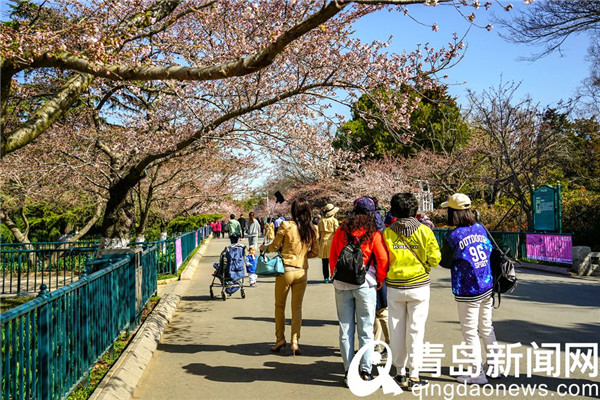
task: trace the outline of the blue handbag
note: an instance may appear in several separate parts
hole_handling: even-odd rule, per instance
[[[256,275],[263,276],[267,277],[280,275],[285,272],[284,265],[282,257],[278,255],[272,258],[267,257],[265,253],[261,253],[257,260]]]

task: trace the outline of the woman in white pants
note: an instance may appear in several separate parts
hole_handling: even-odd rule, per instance
[[[452,291],[457,302],[459,320],[464,341],[472,350],[473,365],[469,374],[457,377],[458,382],[470,384],[487,384],[486,372],[482,366],[481,337],[489,353],[491,346],[496,344],[496,339],[492,323],[493,293],[493,277],[491,272],[490,259],[492,247],[486,228],[476,221],[475,215],[470,208],[471,202],[468,196],[464,194],[458,193],[451,196],[441,207],[448,208],[448,225],[457,226],[446,238],[443,245],[441,267],[451,268]],[[490,371],[489,376],[493,378],[499,377],[499,373]]]
[[[440,260],[440,250],[432,230],[418,221],[415,217],[418,209],[418,201],[412,193],[398,193],[391,198],[391,213],[396,219],[383,233],[385,242],[389,255],[389,268],[386,279],[390,342],[393,364],[396,369],[396,380],[402,388],[411,390],[428,385],[427,381],[419,377],[421,367],[425,326],[429,310],[430,288],[430,280],[429,275],[431,268],[437,266]]]

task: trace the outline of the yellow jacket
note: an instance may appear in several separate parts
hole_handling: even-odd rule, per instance
[[[266,222],[264,226],[265,234],[265,238],[269,240],[275,239],[274,238],[274,226],[273,222]]]
[[[386,279],[386,285],[398,288],[408,288],[424,286],[430,283],[429,276],[431,268],[437,266],[441,259],[441,253],[433,231],[428,227],[424,225],[420,225],[413,234],[408,237],[398,234],[389,228],[386,228],[383,233],[385,243],[388,250],[389,258],[389,268]],[[413,253],[407,248],[402,239],[404,239],[418,257],[418,260]]]
[[[271,252],[279,251],[283,260],[285,266],[288,267],[308,269],[308,258],[313,258],[317,256],[319,251],[318,232],[315,236],[313,243],[309,246],[302,243],[296,223],[293,221],[283,221],[278,229],[274,240],[264,251]]]
[[[332,242],[334,235],[336,231],[339,226],[339,221],[333,216],[328,218],[324,218],[320,220],[318,225],[319,237],[319,253],[318,257],[326,259],[329,258],[331,247]]]

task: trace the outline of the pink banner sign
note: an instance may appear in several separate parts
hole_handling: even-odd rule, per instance
[[[199,246],[198,245],[198,231],[196,231],[195,234],[195,247]]]
[[[176,269],[180,269],[179,268],[182,264],[183,260],[182,255],[182,249],[181,238],[177,238],[175,242],[175,253],[176,265]]]
[[[527,258],[537,260],[561,263],[570,264],[572,263],[572,237],[568,235],[540,234],[526,234],[526,244]]]

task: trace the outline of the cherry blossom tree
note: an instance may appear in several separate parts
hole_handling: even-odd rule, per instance
[[[79,174],[75,173],[60,159],[49,157],[49,152],[39,146],[32,146],[25,151],[13,154],[10,158],[11,162],[0,163],[0,200],[1,204],[0,219],[11,231],[18,242],[29,243],[29,223],[27,209],[36,205],[43,204],[50,208],[63,210],[74,208],[93,210],[87,220],[81,219],[77,221],[78,228],[76,233],[68,238],[68,242],[78,240],[86,234],[102,217],[106,201],[101,197],[99,192],[86,183]],[[16,214],[23,222],[23,230],[19,229],[19,224],[13,219]]]
[[[426,89],[435,86],[435,80],[425,78],[452,64],[462,45],[453,39],[446,49],[436,50],[424,45],[407,54],[386,54],[387,42],[364,43],[352,35],[352,23],[387,4],[405,6],[421,3],[433,5],[439,1],[396,0],[392,1],[277,1],[246,4],[231,0],[210,1],[144,0],[125,2],[114,0],[77,1],[58,0],[39,4],[28,3],[9,24],[3,24],[1,30],[0,71],[2,75],[2,152],[5,162],[11,163],[13,154],[33,141],[46,143],[47,148],[61,148],[64,156],[80,160],[78,167],[90,184],[106,192],[106,209],[101,230],[108,246],[121,246],[128,241],[135,215],[133,190],[154,169],[168,161],[221,145],[231,154],[253,148],[268,148],[273,153],[285,153],[286,149],[311,141],[315,132],[315,120],[326,115],[322,100],[334,98],[352,105],[359,95],[380,86],[396,90],[409,83]],[[405,125],[419,98],[407,98],[401,107],[390,109],[384,96],[372,100],[390,119],[390,124]],[[90,123],[74,125],[70,133],[66,122],[75,114]],[[67,136],[85,142],[74,150]],[[100,163],[107,169],[98,172]]]

